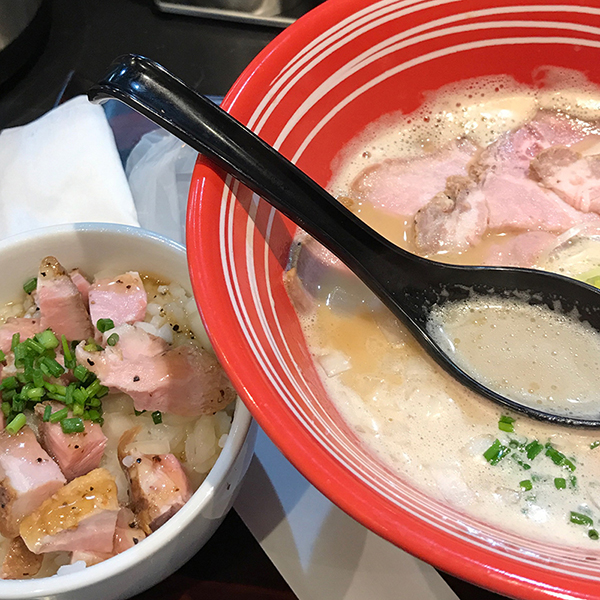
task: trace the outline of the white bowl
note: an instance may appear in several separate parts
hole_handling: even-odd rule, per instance
[[[137,545],[113,558],[75,573],[36,579],[12,581],[0,580],[0,599],[8,600],[43,598],[47,600],[109,600],[127,598],[154,585],[175,571],[198,551],[215,531],[229,510],[252,456],[256,429],[246,408],[238,398],[231,430],[226,443],[216,463],[205,480],[184,507],[159,529]],[[178,244],[149,231],[132,227],[108,224],[86,223],[40,229],[0,241],[0,304],[13,300],[21,293],[23,282],[37,273],[40,261],[44,256],[53,255],[68,268],[79,267],[89,275],[107,268],[118,271],[138,270],[178,282],[191,294],[185,249]]]

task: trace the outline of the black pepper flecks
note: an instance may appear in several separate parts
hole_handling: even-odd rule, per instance
[[[136,375],[136,376],[133,377],[133,381],[136,382],[140,381],[140,377]]]

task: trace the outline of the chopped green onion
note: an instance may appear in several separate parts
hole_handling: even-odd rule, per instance
[[[33,338],[28,338],[22,343],[29,352],[39,355],[43,354],[45,350],[44,346]]]
[[[575,476],[570,476],[569,479],[569,483],[570,487],[574,489],[577,488],[577,477]]]
[[[102,318],[97,321],[97,322],[96,326],[99,332],[103,333],[115,327],[113,320],[109,318]]]
[[[590,449],[594,449],[600,446],[600,440],[596,440],[590,444]]]
[[[516,454],[512,454],[512,458],[519,466],[525,470],[527,470],[531,469],[531,465],[525,462],[519,458]]]
[[[64,433],[80,433],[85,430],[85,426],[82,419],[78,417],[72,418],[66,418],[61,421],[61,426]]]
[[[31,387],[26,391],[25,396],[27,398],[31,400],[35,399],[39,399],[43,397],[46,393],[44,388],[42,387]]]
[[[110,335],[107,340],[107,344],[110,346],[115,346],[119,340],[120,339],[118,334],[116,333],[114,333]]]
[[[532,480],[523,480],[519,482],[519,485],[523,491],[529,491],[532,489],[533,485],[531,481]]]
[[[99,351],[103,349],[100,345],[98,345],[94,339],[95,338],[89,338],[84,346],[84,350],[88,352],[94,352]]]
[[[600,536],[597,530],[593,529],[589,529],[591,530],[588,530],[588,537],[593,540],[598,540]]]
[[[85,391],[87,396],[87,398],[91,398],[95,396],[102,386],[101,385],[100,381],[96,378],[86,389]]]
[[[65,335],[63,334],[61,337],[61,342],[64,358],[65,366],[70,369],[74,369],[76,366],[76,361]]]
[[[45,356],[40,359],[40,367],[44,372],[44,365],[51,376],[55,377],[59,377],[66,371],[61,364],[54,359]]]
[[[13,376],[9,376],[2,380],[0,384],[0,390],[4,391],[5,390],[14,390],[17,388],[18,384],[17,378]]]
[[[162,413],[159,411],[153,411],[151,417],[152,415],[152,417],[154,424],[158,424],[162,423]]]
[[[55,334],[49,329],[46,330],[35,335],[35,339],[46,349],[53,349],[57,347],[60,343]]]
[[[17,333],[13,334],[11,342],[11,350],[14,352],[17,346],[19,345],[20,341],[20,335],[17,331]]]
[[[556,489],[566,489],[566,480],[563,478],[554,478],[554,484]]]
[[[502,445],[500,441],[497,438],[492,445],[483,453],[484,458],[492,465],[496,465],[503,458],[511,452],[511,449],[507,446]]]
[[[21,412],[15,416],[6,426],[6,431],[10,434],[16,434],[26,423],[26,416]]]
[[[106,386],[101,386],[97,393],[96,394],[96,398],[100,399],[101,398],[108,394],[109,390],[110,389]]]
[[[12,411],[12,407],[11,403],[7,401],[3,401],[1,404],[1,408],[2,412],[6,418],[8,418]]]
[[[65,401],[64,399],[65,404],[69,405],[73,404],[74,400],[73,394],[75,389],[75,383],[71,383],[67,386],[65,396]]]
[[[543,445],[536,440],[531,441],[525,448],[526,453],[529,460],[534,460],[540,453],[544,449]]]
[[[545,447],[546,447],[546,454],[556,465],[564,467],[570,471],[574,471],[576,467],[572,461],[570,460],[562,453],[555,448],[548,442]]]
[[[50,415],[49,420],[51,423],[55,423],[59,422],[68,416],[68,408],[66,407],[61,409],[60,409]]]
[[[498,425],[499,430],[506,432],[510,432],[508,433],[514,432],[514,423],[515,419],[506,415],[502,415],[499,420]]]
[[[52,410],[52,408],[50,404],[47,404],[45,407],[43,415],[43,420],[44,422],[48,422],[50,418]]]
[[[83,403],[74,403],[72,409],[72,414],[77,417],[79,417],[83,415],[85,411],[84,412],[84,407]]]
[[[571,511],[570,514],[570,522],[576,524],[591,526],[593,525],[593,521],[591,517],[577,512]]]
[[[0,362],[4,362],[6,360],[6,356],[4,352],[1,349],[0,352]]]
[[[30,294],[36,289],[37,285],[37,277],[33,277],[29,279],[23,284],[23,289],[28,296]]]
[[[78,365],[73,369],[73,373],[76,378],[83,383],[91,373],[87,368],[82,365]]]

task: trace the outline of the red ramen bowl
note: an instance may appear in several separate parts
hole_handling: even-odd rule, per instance
[[[438,568],[505,595],[522,598],[600,598],[599,554],[540,543],[469,518],[450,506],[423,493],[389,469],[361,443],[351,427],[344,422],[325,391],[282,280],[296,226],[227,175],[200,158],[195,168],[190,193],[187,241],[195,295],[206,300],[201,308],[212,343],[250,411],[287,458],[326,496],[371,530]],[[593,83],[600,84],[600,8],[595,0],[574,4],[550,0],[329,0],[287,29],[252,62],[228,94],[223,106],[326,188],[341,150],[369,125],[394,112],[410,113],[420,106],[427,94],[451,83],[484,76],[507,74],[523,84],[537,86],[543,66],[580,70]]]

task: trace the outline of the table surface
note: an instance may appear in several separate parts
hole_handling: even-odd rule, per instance
[[[47,0],[44,18],[49,30],[35,49],[31,58],[17,74],[0,86],[0,129],[27,123],[51,109],[65,96],[84,89],[87,83],[100,78],[112,60],[119,55],[133,52],[145,55],[163,64],[202,94],[223,96],[249,62],[280,32],[279,28],[166,14],[157,10],[151,0]],[[186,600],[198,598],[241,600],[263,599],[290,600],[308,597],[292,580],[289,561],[277,561],[287,580],[281,575],[265,551],[269,552],[268,535],[248,512],[247,498],[262,481],[269,483],[264,457],[274,456],[283,470],[305,493],[308,489],[310,502],[328,503],[263,439],[263,456],[255,457],[250,468],[252,477],[242,489],[236,510],[253,526],[253,535],[235,510],[231,511],[218,531],[190,562],[162,583],[137,596],[136,600]],[[475,587],[443,573],[444,581],[433,582],[432,597],[489,600],[501,600],[500,596]],[[121,140],[121,145],[134,146],[144,127],[122,133],[131,139]],[[346,520],[344,526],[361,527],[334,507],[334,520]],[[374,535],[361,532],[363,545]],[[291,590],[289,583],[293,585],[298,595]],[[407,563],[412,569],[416,562]],[[324,593],[321,597],[335,597]]]

